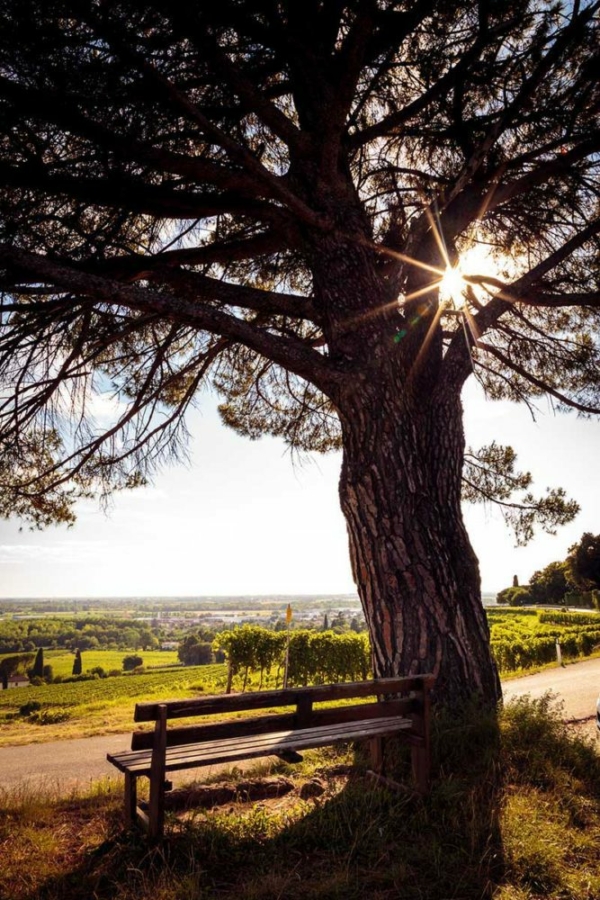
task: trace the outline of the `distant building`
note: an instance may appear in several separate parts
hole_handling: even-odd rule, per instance
[[[24,675],[17,674],[8,676],[7,677],[7,688],[15,688],[26,687],[30,685],[30,682],[28,677]]]
[[[160,646],[161,650],[177,650],[179,646],[179,641],[163,641]]]

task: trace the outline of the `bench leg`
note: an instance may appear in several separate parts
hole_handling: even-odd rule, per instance
[[[429,751],[427,745],[413,745],[411,749],[412,767],[413,778],[418,791],[424,795],[428,793],[429,789],[430,768]]]
[[[163,837],[165,805],[164,801],[165,791],[165,766],[167,737],[166,730],[166,705],[159,703],[158,712],[158,717],[156,722],[153,749],[151,763],[150,784],[149,821],[149,836],[151,840],[159,840]]]
[[[164,773],[153,780],[151,775],[150,782],[149,817],[149,838],[158,840],[162,838],[164,829],[164,811],[165,807],[164,800],[165,788]]]
[[[384,759],[383,752],[383,738],[379,737],[374,737],[370,739],[370,755],[372,768],[375,773],[381,774],[383,771],[383,763]]]
[[[125,823],[127,828],[131,828],[136,823],[137,813],[137,776],[129,772],[125,772]]]

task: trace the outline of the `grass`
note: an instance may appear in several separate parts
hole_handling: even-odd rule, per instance
[[[22,792],[1,797],[4,815],[0,817],[0,897],[12,900],[110,900],[202,900],[238,897],[242,900],[304,900],[308,898],[355,900],[538,900],[596,900],[600,894],[600,759],[592,746],[569,733],[547,698],[537,701],[525,699],[509,704],[498,721],[475,710],[435,721],[434,780],[431,794],[424,801],[407,790],[396,794],[371,786],[360,759],[352,770],[331,751],[309,754],[303,767],[277,769],[298,783],[318,777],[323,793],[305,800],[298,790],[274,801],[235,804],[170,816],[168,837],[162,846],[150,848],[138,834],[123,832],[120,784],[106,781],[96,787],[94,794],[50,797]],[[397,778],[406,778],[408,761],[401,752],[389,762]]]

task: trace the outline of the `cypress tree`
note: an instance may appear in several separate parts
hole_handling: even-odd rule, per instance
[[[44,674],[44,661],[43,648],[39,648],[37,652],[33,668],[33,676],[36,677],[43,678]]]
[[[73,665],[72,674],[75,675],[80,675],[82,672],[82,665],[81,650],[77,649]]]

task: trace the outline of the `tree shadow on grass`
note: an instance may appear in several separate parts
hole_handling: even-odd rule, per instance
[[[19,895],[30,900],[88,900],[91,896],[100,900],[177,900],[236,897],[242,900],[304,900],[310,898],[433,900],[490,900],[502,884],[513,884],[517,896],[578,896],[562,879],[560,868],[541,856],[537,844],[506,853],[506,836],[514,826],[507,824],[504,813],[508,795],[535,802],[535,792],[544,791],[543,809],[547,811],[550,798],[573,809],[574,828],[580,795],[596,796],[591,814],[599,824],[600,761],[591,748],[572,741],[546,705],[521,703],[504,716],[501,730],[495,717],[475,710],[436,718],[433,743],[434,776],[431,794],[422,799],[408,789],[394,792],[375,786],[361,771],[361,760],[340,791],[331,790],[313,800],[289,799],[274,809],[262,803],[242,804],[171,820],[167,838],[160,847],[150,848],[140,834],[119,832],[119,813],[113,812],[109,838],[92,852],[75,857],[71,869],[38,885],[35,892]],[[401,747],[390,754],[388,774],[409,785],[409,760]]]

